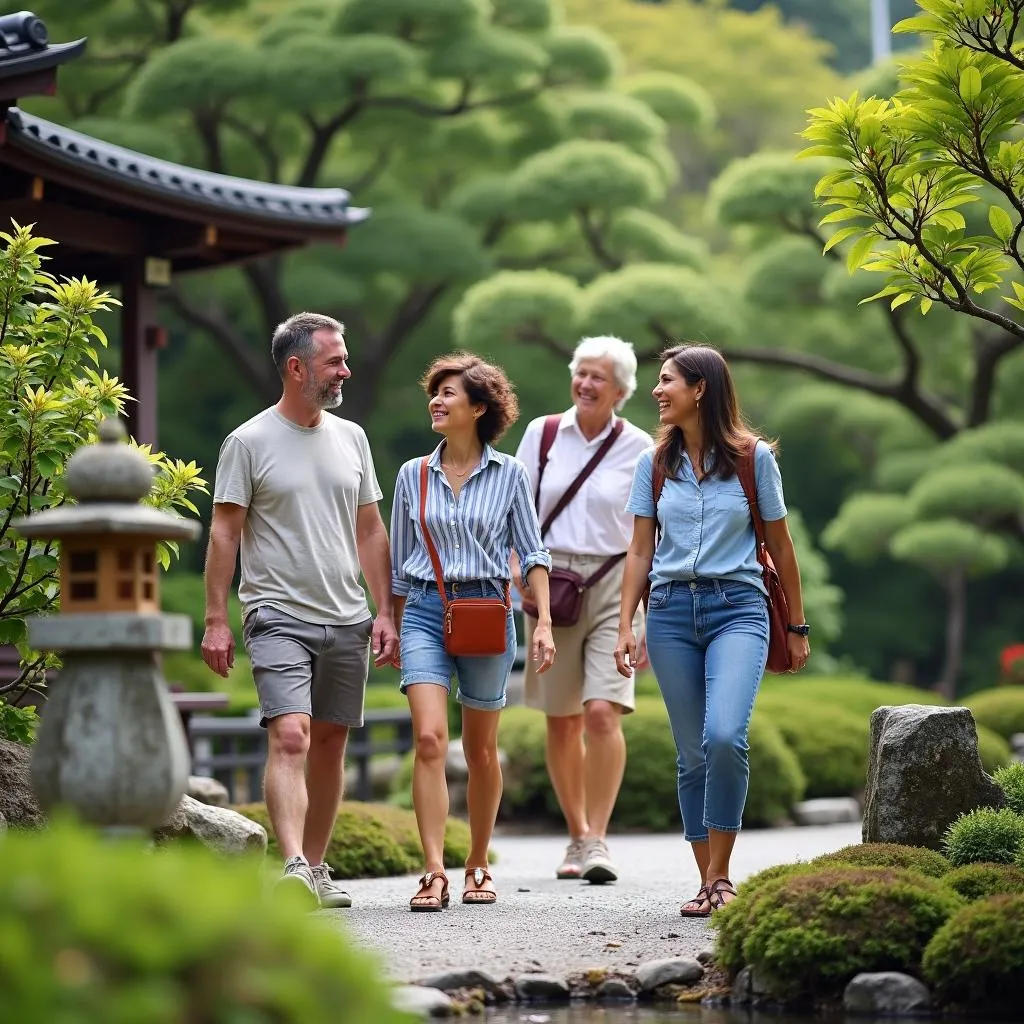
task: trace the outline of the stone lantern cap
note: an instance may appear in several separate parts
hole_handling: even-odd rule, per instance
[[[105,418],[99,426],[99,442],[79,448],[67,463],[64,475],[67,491],[78,501],[18,519],[13,525],[25,537],[57,538],[79,535],[116,534],[151,537],[155,539],[190,540],[200,535],[199,523],[138,503],[151,491],[155,470],[142,452],[125,444],[126,431],[118,418]]]

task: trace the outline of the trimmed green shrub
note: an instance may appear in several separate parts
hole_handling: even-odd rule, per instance
[[[297,1024],[395,1024],[412,1020],[391,1008],[388,990],[373,959],[350,942],[333,925],[310,913],[300,894],[266,887],[260,860],[219,860],[198,847],[171,847],[151,854],[138,842],[104,840],[79,827],[58,821],[39,833],[11,833],[0,839],[0,989],[5,1020],[24,1022],[74,1022],[78,1024],[128,1024],[139,1020],[160,1024],[228,1024],[288,1021]]]
[[[1024,763],[1011,763],[996,770],[993,775],[995,781],[1003,791],[1007,806],[1019,814],[1024,814]]]
[[[345,801],[340,809],[326,854],[324,859],[341,879],[393,876],[418,872],[423,869],[423,858],[414,815],[409,811],[387,805]],[[446,829],[444,856],[445,867],[462,867],[469,852],[470,838],[468,825],[461,820],[449,819]],[[268,853],[280,857],[265,805],[258,803],[236,807],[239,812],[267,828],[269,840]]]
[[[670,832],[680,827],[677,791],[676,752],[665,709],[661,699],[639,698],[635,712],[622,720],[628,751],[625,777],[613,819],[615,826]],[[502,814],[505,819],[561,821],[558,804],[548,778],[545,762],[545,719],[539,711],[516,706],[503,712],[499,728],[499,745],[507,756]],[[773,824],[785,818],[793,804],[802,797],[805,782],[797,760],[770,719],[755,711],[749,735],[750,785],[743,824],[748,827]]]
[[[745,966],[743,946],[759,899],[795,874],[809,870],[807,863],[792,863],[772,866],[750,877],[737,886],[738,896],[714,913],[710,920],[716,931],[715,946],[715,964],[732,975]]]
[[[1024,996],[1024,928],[1024,895],[1006,895],[991,897],[969,905],[947,921],[932,938],[925,952],[922,965],[925,977],[939,998],[983,1005],[986,1010],[1013,1007],[1017,1009]]]
[[[806,787],[806,780],[796,755],[787,745],[781,733],[768,716],[755,707],[749,733],[749,748],[750,781],[743,821],[744,826],[772,826],[787,818],[793,805],[803,798]]]
[[[753,966],[779,997],[792,998],[799,996],[832,997],[839,995],[844,985],[858,973],[891,970],[917,973],[925,946],[940,926],[963,905],[959,897],[937,881],[913,872],[884,868],[857,868],[838,865],[809,872],[799,872],[770,884],[754,902],[742,951],[745,962]]]
[[[852,795],[865,788],[869,748],[869,718],[856,712],[798,698],[781,695],[765,698],[760,708],[774,724],[796,756],[807,782],[805,797],[810,798],[831,797]]]
[[[980,862],[965,865],[952,870],[944,877],[943,882],[965,899],[972,902],[995,895],[1024,894],[1024,869],[1014,865]]]
[[[951,868],[949,861],[939,853],[925,848],[891,843],[863,843],[849,846],[820,856],[811,861],[811,865],[843,864],[860,867],[880,867],[910,870],[929,877],[938,878],[947,874]]]
[[[983,768],[990,774],[1010,763],[1012,754],[1009,743],[998,733],[982,725],[976,725],[980,758]]]
[[[933,692],[901,684],[880,682],[853,677],[802,676],[767,676],[763,682],[758,701],[763,710],[772,711],[772,701],[779,697],[824,704],[830,709],[842,709],[868,718],[877,707],[909,704],[946,705],[948,701]]]
[[[979,808],[962,815],[948,826],[942,841],[947,857],[954,867],[971,863],[984,862],[1012,864],[1024,842],[1024,817],[1009,808],[999,809]]]
[[[1008,741],[1016,733],[1024,732],[1024,687],[1002,687],[975,692],[962,702],[971,710],[978,725],[992,730]]]

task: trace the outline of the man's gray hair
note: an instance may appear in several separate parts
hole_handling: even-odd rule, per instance
[[[312,335],[317,331],[326,330],[336,332],[344,338],[344,325],[334,318],[323,314],[307,312],[301,312],[290,317],[276,327],[272,337],[271,348],[272,359],[283,379],[287,362],[293,355],[306,364],[316,355],[317,347]]]
[[[637,386],[637,374],[638,362],[632,344],[614,336],[598,336],[583,338],[575,348],[569,367],[572,374],[576,373],[580,363],[585,360],[608,359],[612,364],[616,383],[625,393],[623,397],[615,406],[616,411],[620,410],[633,395]]]

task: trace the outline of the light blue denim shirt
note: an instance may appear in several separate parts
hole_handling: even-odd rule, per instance
[[[657,518],[661,533],[649,578],[653,587],[672,581],[690,581],[700,578],[717,578],[749,583],[764,591],[761,568],[756,556],[756,543],[749,507],[738,475],[723,480],[716,473],[698,481],[688,456],[684,452],[679,477],[666,480],[656,509],[653,494],[652,472],[654,447],[642,453],[636,468],[626,511],[640,517]],[[763,441],[758,441],[755,452],[755,480],[761,517],[765,522],[783,519],[787,515],[780,472],[770,447]]]
[[[439,556],[445,581],[494,580],[499,591],[510,578],[509,552],[514,548],[519,557],[524,577],[535,565],[551,569],[551,558],[542,541],[527,472],[520,460],[485,445],[480,460],[456,497],[440,466],[441,444],[429,456],[426,521]],[[405,597],[415,581],[434,581],[435,575],[422,535],[419,519],[419,479],[421,458],[404,463],[398,474],[392,510],[391,541],[393,595]]]

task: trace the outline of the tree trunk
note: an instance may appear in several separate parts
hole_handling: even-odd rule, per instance
[[[936,692],[952,702],[956,697],[956,689],[962,659],[966,626],[967,604],[967,586],[966,571],[962,568],[952,571],[946,580],[947,600],[946,628],[944,662],[939,679],[934,688]]]
[[[345,385],[343,390],[344,398],[343,403],[336,411],[345,418],[358,424],[368,431],[368,421],[382,396],[381,391],[384,376],[387,370],[387,363],[383,360],[364,359],[352,362],[352,377]]]

